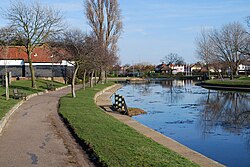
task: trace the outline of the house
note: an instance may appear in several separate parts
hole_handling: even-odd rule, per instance
[[[241,73],[250,73],[250,65],[246,64],[240,64],[238,67],[238,72]]]
[[[182,73],[186,72],[185,71],[185,66],[183,65],[176,65],[172,64],[171,67],[171,68],[173,72],[173,74]]]
[[[164,62],[161,64],[156,66],[155,71],[157,73],[170,73],[172,72],[174,74],[180,73],[184,73],[185,71],[185,66],[183,65],[177,65],[173,64],[169,63],[171,64],[165,64]]]
[[[162,63],[162,64],[156,66],[155,69],[155,73],[170,73],[171,69],[168,65],[163,62]]]
[[[71,75],[70,74],[73,70],[73,65],[64,60],[60,57],[55,57],[46,47],[42,46],[35,48],[31,56],[36,77],[49,78],[53,77],[57,80],[62,81],[66,81],[67,76]],[[27,54],[24,51],[24,47],[20,46],[11,46],[4,48],[0,49],[0,75],[4,75],[5,71],[10,72],[13,77],[30,77],[31,75],[28,60]]]
[[[196,63],[192,65],[191,66],[191,72],[200,72],[203,66],[203,64],[199,62]]]

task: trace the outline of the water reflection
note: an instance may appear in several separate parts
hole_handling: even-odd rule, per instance
[[[129,84],[125,86],[118,92],[125,96],[126,101],[129,107],[139,107],[148,112],[148,114],[132,117],[136,120],[156,130],[165,135],[170,137],[187,146],[207,156],[228,166],[250,166],[250,94],[217,91],[213,90],[208,90],[194,85],[193,80],[169,81],[159,81],[147,84]]]
[[[217,93],[211,93],[209,89],[207,96],[202,98],[197,101],[203,106],[200,113],[199,121],[199,126],[201,130],[204,138],[210,132],[215,130],[218,126],[222,127],[224,131],[238,135],[242,134],[243,138],[245,138],[248,146],[250,149],[250,95],[248,94],[236,92],[222,92],[218,91]]]
[[[165,95],[165,102],[169,104],[173,104],[178,103],[178,101],[182,99],[183,97],[182,93],[189,91],[184,87],[187,81],[188,82],[192,82],[189,80],[165,80],[167,81],[163,81],[157,82],[163,87],[161,88],[165,88],[162,92],[162,96],[164,97]]]

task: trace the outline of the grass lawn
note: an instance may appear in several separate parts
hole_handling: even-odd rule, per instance
[[[237,80],[243,80],[250,81],[250,77],[241,77]]]
[[[242,77],[242,78],[231,80],[211,80],[205,81],[206,83],[213,84],[223,85],[227,85],[234,86],[232,85],[246,86],[250,86],[250,77]]]
[[[117,167],[122,166],[126,167],[169,166],[199,166],[173,152],[148,138],[145,137],[133,129],[105,113],[96,105],[93,99],[94,96],[97,92],[112,84],[106,84],[102,85],[98,85],[93,88],[86,88],[86,90],[77,90],[77,98],[72,98],[68,95],[60,99],[60,106],[59,113],[70,123],[76,134],[84,143],[90,147],[91,152],[97,157],[99,162],[104,166]]]
[[[43,80],[36,80],[37,88],[36,90],[31,88],[31,81],[29,80],[21,80],[17,81],[14,81],[10,87],[10,98],[7,102],[5,99],[5,87],[1,86],[0,87],[0,119],[16,104],[21,100],[11,98],[13,94],[13,89],[15,89],[16,88],[21,90],[28,95],[39,92],[43,91],[48,88],[47,87],[46,82],[50,82],[51,81]],[[65,86],[64,84],[56,82],[54,82],[54,86],[57,88],[60,87]]]

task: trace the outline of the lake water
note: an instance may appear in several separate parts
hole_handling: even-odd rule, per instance
[[[137,121],[177,141],[198,152],[227,166],[241,167],[250,167],[250,94],[243,93],[208,90],[194,85],[192,80],[175,81],[164,81],[147,84],[127,84],[117,92],[125,97],[126,102],[129,107],[136,107],[145,110],[148,114],[132,117]]]

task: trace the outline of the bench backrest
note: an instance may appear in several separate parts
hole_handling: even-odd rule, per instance
[[[18,94],[18,89],[14,89],[13,92],[14,94]]]

